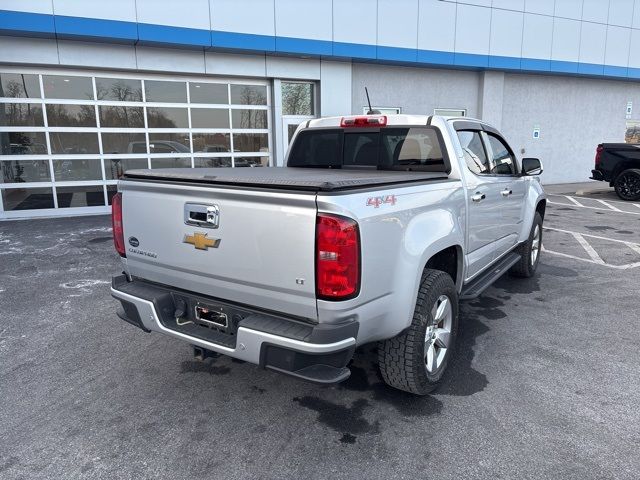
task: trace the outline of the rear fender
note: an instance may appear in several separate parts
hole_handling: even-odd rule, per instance
[[[406,285],[406,278],[413,278],[412,288],[396,289],[395,294],[398,307],[398,315],[387,334],[387,338],[393,337],[408,327],[411,323],[415,309],[423,272],[430,259],[438,253],[450,247],[456,247],[458,254],[458,263],[456,284],[459,291],[462,283],[464,265],[461,246],[464,245],[464,232],[461,219],[456,217],[453,212],[445,209],[436,209],[438,210],[427,211],[413,218],[406,230],[404,246],[408,259],[418,259],[407,263],[399,262],[395,274],[395,285]]]

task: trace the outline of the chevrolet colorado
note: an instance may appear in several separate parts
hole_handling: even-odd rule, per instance
[[[300,125],[293,138],[285,168],[237,169],[220,168],[135,170],[127,171],[113,200],[113,233],[116,250],[122,258],[123,274],[113,277],[111,293],[120,302],[119,317],[143,330],[159,332],[191,343],[199,359],[216,352],[321,384],[339,382],[349,377],[348,365],[357,345],[378,341],[379,366],[385,382],[394,387],[423,396],[439,384],[453,354],[458,328],[458,300],[474,298],[506,271],[523,278],[534,275],[540,256],[545,196],[537,176],[543,171],[539,159],[525,158],[520,163],[498,130],[478,120],[433,116],[371,115],[315,119]]]

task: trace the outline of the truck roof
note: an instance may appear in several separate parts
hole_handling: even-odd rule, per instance
[[[387,120],[386,126],[396,125],[401,126],[413,125],[418,126],[428,125],[429,119],[440,119],[443,121],[459,121],[474,122],[486,124],[480,120],[469,117],[449,117],[434,115],[420,115],[398,114],[386,115],[384,114],[376,115],[371,116],[385,116]],[[303,124],[304,128],[315,128],[340,127],[343,118],[362,117],[367,115],[347,115],[341,116],[326,117],[309,120],[306,124]]]

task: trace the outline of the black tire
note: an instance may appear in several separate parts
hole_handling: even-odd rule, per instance
[[[509,273],[514,276],[524,278],[532,277],[535,273],[539,262],[542,245],[543,220],[540,214],[536,212],[534,217],[534,221],[530,233],[528,240],[515,251],[521,255],[520,260],[510,269]],[[539,237],[537,243],[535,243],[536,227],[539,233]],[[534,259],[532,253],[536,247],[537,244],[537,252]]]
[[[440,384],[454,351],[458,328],[458,295],[454,282],[449,274],[437,270],[425,269],[422,276],[415,309],[410,327],[401,334],[393,338],[380,342],[378,350],[378,361],[382,377],[389,386],[418,395],[425,395],[431,392]],[[432,311],[437,305],[441,305],[443,296],[447,296],[451,309],[449,338],[447,347],[442,353],[442,360],[432,372],[428,371],[426,361],[427,349],[438,348],[434,333],[431,347],[427,347],[426,339],[427,329],[435,332],[434,318]]]
[[[627,169],[620,173],[616,178],[614,182],[614,189],[619,198],[626,201],[635,201],[640,200],[640,169]]]

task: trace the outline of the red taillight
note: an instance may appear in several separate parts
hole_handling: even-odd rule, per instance
[[[360,279],[360,243],[358,225],[354,220],[339,216],[321,213],[317,215],[316,230],[316,288],[318,298],[328,300],[342,300],[353,297],[358,294]]]
[[[598,168],[601,162],[601,158],[604,148],[602,144],[599,144],[597,147],[596,151],[595,160],[595,165],[596,169]]]
[[[112,225],[114,244],[116,250],[121,257],[126,257],[123,226],[122,215],[122,194],[119,192],[112,197]]]
[[[386,126],[387,122],[387,117],[383,115],[373,115],[371,116],[345,117],[341,118],[341,127],[377,127]]]

